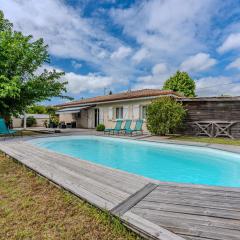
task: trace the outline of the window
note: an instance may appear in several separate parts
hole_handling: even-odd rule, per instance
[[[73,119],[76,119],[74,120],[81,118],[81,112],[77,112],[79,113],[73,113],[72,115]]]
[[[116,110],[116,119],[123,119],[123,107],[117,107]]]
[[[146,119],[147,111],[147,106],[142,106],[141,111],[141,117],[142,119]]]

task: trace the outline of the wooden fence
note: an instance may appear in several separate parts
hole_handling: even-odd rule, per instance
[[[220,97],[218,98],[205,98],[183,99],[181,100],[184,106],[187,110],[186,127],[184,131],[185,134],[194,135],[203,135],[207,136],[207,134],[204,134],[204,128],[207,127],[205,130],[213,137],[223,136],[227,137],[240,138],[240,97]],[[200,127],[203,126],[203,129]]]

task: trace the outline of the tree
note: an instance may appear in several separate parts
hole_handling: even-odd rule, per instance
[[[28,107],[26,111],[27,113],[34,114],[44,114],[55,115],[55,113],[57,109],[56,107],[52,106],[37,105],[33,105],[29,107]]]
[[[175,101],[173,98],[169,97],[160,97],[152,102],[152,103],[148,105],[147,110],[147,127],[149,131],[153,134],[159,135],[163,135],[171,133],[174,133],[177,129],[182,127],[184,118],[186,114],[186,109],[185,111],[181,103]]]
[[[177,71],[174,76],[172,76],[167,80],[165,82],[163,88],[165,90],[172,90],[181,93],[185,96],[188,97],[192,97],[196,96],[195,93],[195,83],[193,79],[189,76],[187,72],[183,72]]]
[[[46,107],[42,105],[35,105],[28,107],[26,111],[27,113],[34,114],[47,114]]]
[[[64,72],[48,71],[45,69],[42,73],[38,73],[39,67],[42,67],[44,63],[49,63],[50,61],[49,55],[47,51],[47,45],[44,44],[43,39],[33,40],[33,36],[25,36],[20,32],[13,31],[13,26],[8,20],[4,19],[4,14],[0,10],[0,109],[1,115],[5,116],[16,115],[24,112],[28,106],[44,100],[49,100],[54,97],[70,98],[61,94],[66,92],[66,86],[67,82],[60,81],[60,79],[64,74]]]
[[[46,106],[46,113],[52,116],[55,116],[56,114],[57,108],[53,106]]]

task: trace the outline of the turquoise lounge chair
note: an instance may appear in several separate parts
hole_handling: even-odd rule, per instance
[[[13,134],[17,133],[17,131],[9,129],[6,125],[5,120],[2,118],[0,118],[0,135],[15,135]]]
[[[137,120],[135,126],[135,128],[133,129],[127,129],[125,130],[125,134],[129,134],[133,135],[133,133],[139,133],[139,131],[142,135],[143,133],[142,127],[143,123],[143,120]]]
[[[116,124],[114,128],[108,128],[104,130],[104,135],[106,133],[110,134],[111,132],[121,130],[122,122],[124,121],[120,120],[118,120],[117,119]]]
[[[127,130],[132,129],[130,128],[131,126],[132,120],[126,120],[125,123],[124,127],[120,129],[116,130],[113,130],[113,134],[116,133],[118,134]]]

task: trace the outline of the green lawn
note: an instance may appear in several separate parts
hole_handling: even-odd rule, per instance
[[[193,136],[171,136],[170,139],[173,140],[187,141],[200,142],[208,143],[212,144],[216,143],[217,144],[222,144],[235,145],[239,145],[240,147],[240,142],[239,138],[238,140],[227,138],[213,138]]]
[[[20,130],[22,131],[17,131],[15,135],[14,133],[14,136],[30,136],[37,135],[40,133],[28,130]],[[0,135],[0,137],[9,137],[9,135]]]
[[[38,176],[33,172],[21,165],[10,159],[5,157],[0,152],[0,239],[71,239],[87,239],[91,240],[100,239],[112,240],[119,239],[129,239],[133,240],[141,238],[131,231],[126,228],[116,219],[111,217],[106,213],[90,205],[71,194],[57,187],[50,183],[45,179]]]

